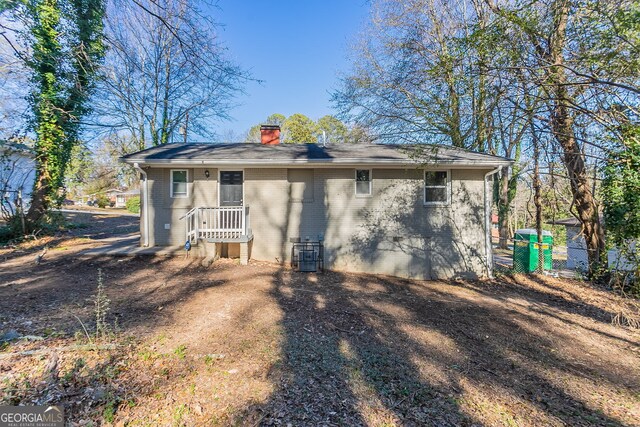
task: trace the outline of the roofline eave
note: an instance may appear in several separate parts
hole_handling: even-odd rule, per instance
[[[441,160],[430,162],[422,162],[402,160],[391,160],[385,159],[364,161],[356,159],[317,159],[313,160],[303,159],[296,159],[287,161],[277,160],[253,159],[242,160],[220,159],[153,159],[119,158],[121,162],[129,164],[137,163],[141,166],[155,167],[184,166],[192,167],[201,166],[239,166],[251,166],[273,168],[295,166],[332,166],[336,165],[353,167],[362,166],[387,166],[404,168],[409,167],[424,167],[453,166],[461,168],[494,168],[500,166],[510,166],[515,162],[511,160],[482,161],[472,160],[463,161],[453,160]]]

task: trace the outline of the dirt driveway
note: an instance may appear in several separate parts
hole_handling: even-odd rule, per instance
[[[22,253],[0,252],[0,311],[0,331],[37,336],[4,344],[0,353],[1,404],[63,402],[75,425],[102,424],[127,425],[489,425],[640,425],[640,338],[637,330],[612,323],[617,314],[638,315],[635,307],[620,297],[584,283],[537,277],[502,278],[492,282],[421,282],[386,277],[329,272],[319,275],[295,273],[274,264],[255,262],[243,267],[232,260],[220,260],[207,269],[190,259],[150,257],[122,258],[84,258],[71,239],[57,243],[38,266],[33,261],[37,246]],[[82,326],[93,332],[96,323],[95,296],[99,268],[103,275],[110,310],[107,317],[112,333],[88,344]]]

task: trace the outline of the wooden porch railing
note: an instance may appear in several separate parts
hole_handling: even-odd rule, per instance
[[[233,207],[201,207],[193,208],[182,217],[186,222],[186,240],[192,242],[196,242],[200,239],[204,239],[222,241],[231,241],[240,239],[250,234],[249,209],[248,205]]]

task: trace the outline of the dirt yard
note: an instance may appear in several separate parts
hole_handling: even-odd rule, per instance
[[[63,403],[72,425],[250,425],[493,426],[584,425],[605,426],[640,425],[640,331],[627,325],[639,316],[636,303],[587,284],[544,277],[503,277],[492,282],[421,282],[386,277],[329,272],[317,275],[296,273],[275,264],[255,262],[243,267],[233,260],[219,260],[207,269],[183,257],[86,258],[81,251],[100,243],[95,239],[128,227],[122,219],[99,218],[72,233],[0,251],[0,336],[9,332],[22,337],[0,344],[0,404]],[[98,271],[102,272],[109,308],[105,335],[95,338]],[[46,242],[50,247],[39,265],[34,261]],[[100,222],[103,231],[92,231]]]

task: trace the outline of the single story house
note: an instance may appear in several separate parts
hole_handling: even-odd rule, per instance
[[[491,217],[491,236],[493,240],[498,241],[499,241],[499,216],[496,214],[492,214]]]
[[[124,190],[114,189],[106,192],[106,195],[109,199],[113,207],[118,208],[125,208],[128,200],[134,197],[140,197],[140,190],[138,189]]]
[[[263,144],[165,144],[124,156],[121,160],[134,166],[141,176],[141,245],[146,246],[185,246],[186,240],[199,256],[238,256],[243,264],[253,259],[286,263],[296,256],[292,248],[297,242],[322,242],[324,266],[336,270],[377,273],[423,279],[490,276],[492,267],[491,234],[491,176],[512,163],[509,159],[450,147],[427,145],[345,144],[279,144],[278,128],[263,126]]]

